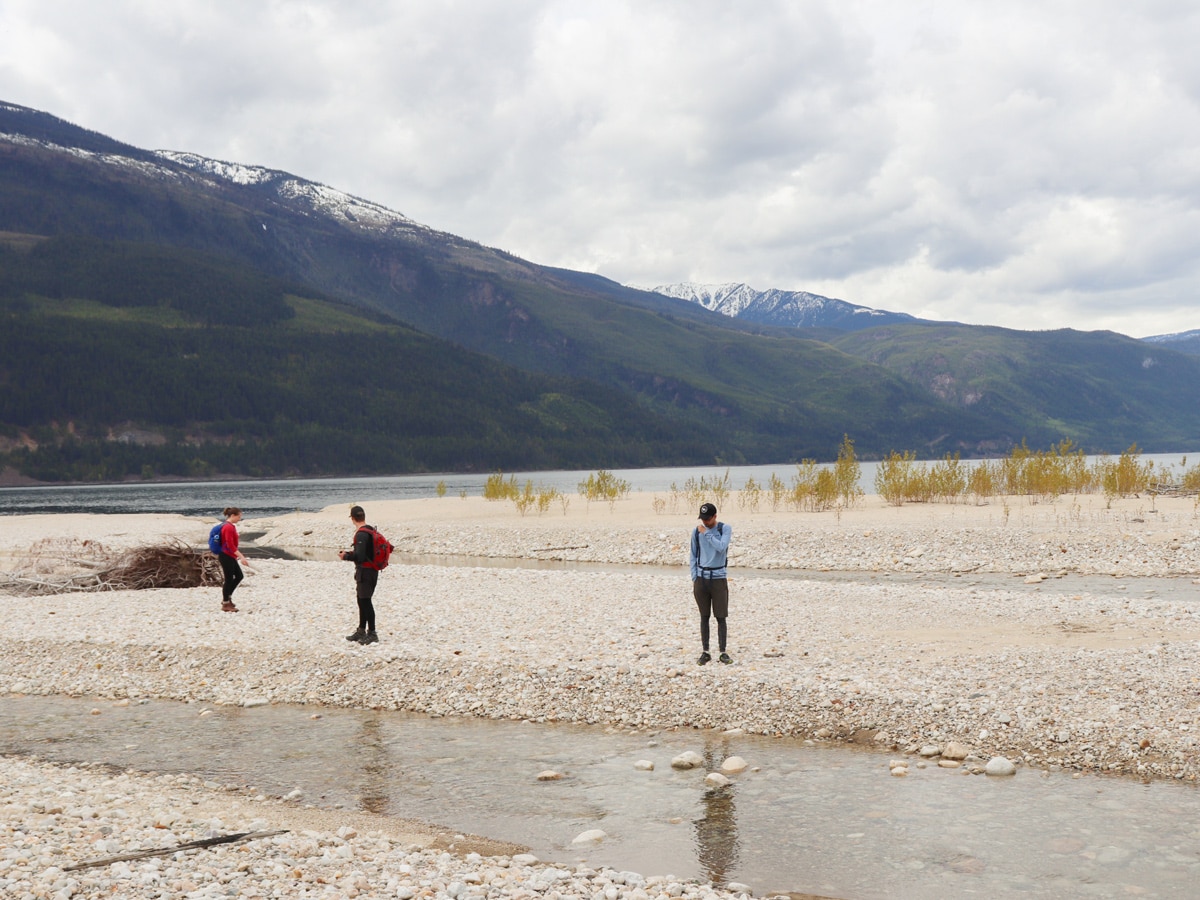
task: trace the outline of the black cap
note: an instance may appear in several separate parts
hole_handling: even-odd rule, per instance
[[[712,503],[705,503],[700,507],[699,518],[706,519],[717,516],[717,509]]]

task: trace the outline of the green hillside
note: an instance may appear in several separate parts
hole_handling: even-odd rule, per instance
[[[991,418],[1024,421],[1023,433],[1032,445],[1044,447],[1065,436],[1092,452],[1117,452],[1135,442],[1144,450],[1167,452],[1200,446],[1200,358],[1109,332],[1081,332],[1068,329],[1038,332],[960,325],[901,325],[845,334],[833,342],[838,348],[884,367],[909,380],[925,386],[946,401]]]
[[[23,250],[0,246],[0,418],[1,462],[37,479],[108,480],[136,476],[266,475],[647,465],[711,458],[694,430],[672,426],[614,389],[573,379],[526,373],[391,322],[372,319],[343,304],[288,294],[285,284],[190,251],[123,243],[57,239],[37,242]],[[68,273],[55,267],[70,258]]]

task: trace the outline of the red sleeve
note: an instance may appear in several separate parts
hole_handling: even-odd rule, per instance
[[[227,522],[222,527],[221,534],[222,552],[231,556],[236,556],[239,545],[239,538],[237,529],[232,523]]]

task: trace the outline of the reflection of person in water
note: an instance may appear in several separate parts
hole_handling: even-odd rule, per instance
[[[707,787],[701,801],[704,809],[704,815],[695,821],[698,860],[713,884],[722,885],[726,883],[729,871],[737,865],[739,848],[733,791],[734,785],[720,787]],[[713,745],[707,744],[704,753],[704,767],[707,772],[716,771],[726,756],[723,745],[720,753]]]
[[[360,801],[361,808],[371,813],[382,814],[386,812],[389,802],[387,791],[387,754],[381,732],[381,723],[379,719],[369,718],[362,722],[358,743],[364,759],[361,769],[364,776]]]

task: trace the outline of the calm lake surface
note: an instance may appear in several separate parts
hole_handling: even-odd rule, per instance
[[[298,511],[315,511],[336,504],[436,497],[439,482],[445,482],[447,496],[455,497],[464,491],[471,496],[481,496],[488,473],[348,478],[256,480],[17,487],[0,488],[0,514],[71,513],[175,513],[192,516],[214,515],[230,504],[242,508],[247,518],[262,518]],[[750,477],[762,485],[774,474],[789,485],[796,470],[795,464],[722,467],[679,467],[612,470],[616,476],[629,482],[633,492],[668,492],[673,483],[682,489],[688,479],[720,479],[728,472],[731,489],[740,489]],[[566,494],[576,494],[579,483],[592,474],[590,470],[513,473],[521,486],[529,479],[535,486],[552,487]],[[1181,470],[1184,457],[1200,462],[1200,453],[1190,454],[1146,454],[1140,458],[1167,472]],[[873,492],[877,463],[863,461],[860,485],[867,493]]]

